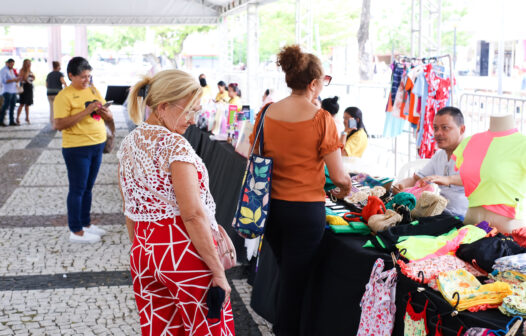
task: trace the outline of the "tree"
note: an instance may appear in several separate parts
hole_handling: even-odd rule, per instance
[[[107,27],[103,32],[101,31],[88,29],[88,51],[91,56],[95,50],[113,50],[117,51],[127,47],[132,47],[138,41],[144,41],[146,29],[145,27],[130,26],[128,27],[114,27],[108,32]]]
[[[177,69],[180,63],[179,56],[182,51],[184,42],[190,34],[198,32],[208,32],[213,26],[193,26],[169,26],[155,27],[154,30],[156,34],[156,41],[160,46],[162,54],[174,62]]]
[[[370,12],[371,0],[363,0],[362,5],[362,10],[361,14],[360,25],[357,36],[359,49],[358,51],[359,67],[360,80],[369,80],[371,76],[371,55],[367,49],[367,45],[369,40],[369,34]]]

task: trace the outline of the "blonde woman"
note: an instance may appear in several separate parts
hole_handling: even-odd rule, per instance
[[[182,135],[198,116],[202,88],[192,76],[180,70],[166,70],[139,82],[131,89],[129,99],[129,112],[131,117],[139,126],[124,139],[119,150],[119,178],[129,236],[133,243],[130,258],[134,289],[143,335],[234,335],[234,324],[229,296],[231,290],[215,246],[212,230],[218,230],[215,218],[215,204],[209,190],[208,175],[206,168],[189,143]],[[206,304],[210,287],[220,287],[225,293],[225,300],[219,307],[218,319],[209,318],[214,309]],[[153,112],[143,123],[142,112],[147,105]]]
[[[17,113],[16,124],[21,124],[19,119],[22,111],[25,105],[25,113],[26,117],[25,121],[30,125],[29,114],[29,106],[33,104],[33,84],[35,77],[31,70],[31,62],[29,59],[25,59],[19,73],[19,76],[21,80],[20,84],[22,85],[23,91],[20,95],[20,100],[19,107]]]

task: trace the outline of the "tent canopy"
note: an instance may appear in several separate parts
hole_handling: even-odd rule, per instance
[[[10,25],[15,24],[70,24],[121,25],[159,25],[182,24],[218,24],[220,16],[245,6],[249,3],[266,3],[272,0],[140,0],[100,0],[82,1],[60,0],[26,0],[24,1],[13,1],[3,6],[0,16],[0,24]]]

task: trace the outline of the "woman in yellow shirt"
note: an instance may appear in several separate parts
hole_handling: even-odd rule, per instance
[[[70,241],[80,243],[94,243],[100,241],[100,236],[106,232],[90,223],[90,214],[92,198],[92,191],[102,160],[102,153],[106,140],[106,133],[105,120],[110,121],[112,117],[109,108],[104,106],[105,101],[96,88],[90,85],[91,73],[92,68],[86,59],[79,57],[73,57],[67,65],[68,76],[72,84],[59,92],[54,100],[54,128],[62,132],[62,152],[67,168],[69,184],[69,190],[67,198],[68,224],[70,231]]]
[[[215,99],[215,102],[220,103],[227,103],[231,100],[230,99],[226,85],[227,84],[223,81],[219,81],[217,84],[218,90],[218,92]]]
[[[344,148],[342,152],[343,156],[347,156],[362,157],[363,153],[367,147],[368,141],[368,135],[363,122],[362,112],[359,108],[355,107],[348,107],[344,112],[344,124],[346,128],[345,132],[347,136]]]
[[[241,91],[239,88],[237,83],[230,83],[228,86],[228,94],[230,98],[229,103],[228,101],[229,105],[237,105],[238,109],[237,108],[237,112],[240,112],[242,108],[241,95]]]

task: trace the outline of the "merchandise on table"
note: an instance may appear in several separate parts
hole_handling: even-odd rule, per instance
[[[414,218],[426,217],[430,217],[438,215],[442,213],[446,207],[448,202],[444,197],[438,194],[428,191],[423,191],[420,197],[417,201],[415,208],[411,212],[411,216]]]
[[[383,231],[390,227],[394,226],[402,220],[402,216],[401,216],[396,212],[392,210],[387,210],[385,214],[378,214],[371,216],[368,220],[367,225],[370,227],[371,231],[375,233]]]
[[[421,179],[416,182],[415,186],[409,188],[405,188],[402,192],[413,194],[417,200],[421,197],[422,193],[425,191],[431,192],[433,194],[439,194],[440,190],[437,184],[425,182],[425,181]]]
[[[412,300],[411,294],[409,292],[409,298],[407,302],[406,308],[406,312],[404,318],[404,336],[424,336],[428,335],[429,331],[427,325],[427,307],[429,302],[427,299],[421,312],[416,313],[414,308],[411,304]]]
[[[501,282],[497,282],[482,285],[472,274],[467,271],[459,268],[458,270],[446,272],[439,274],[437,281],[438,287],[443,296],[454,308],[457,303],[457,299],[453,295],[458,292],[460,299],[455,309],[461,311],[470,308],[483,305],[494,305],[501,304],[504,298],[512,294],[511,288],[509,284]]]
[[[442,214],[434,217],[419,218],[416,225],[408,224],[398,225],[381,232],[364,246],[369,247],[374,247],[388,252],[392,252],[396,250],[396,244],[410,236],[420,236],[424,235],[431,236],[439,236],[447,233],[454,229],[465,227],[459,219],[447,214]]]
[[[495,265],[494,263],[493,269],[500,271],[515,271],[521,273],[526,274],[526,252],[521,254],[517,254],[499,258],[495,260]]]
[[[392,209],[396,205],[403,205],[408,206],[409,210],[413,210],[415,207],[417,202],[416,197],[412,194],[403,192],[397,193],[399,194],[394,195],[393,199],[386,204],[386,208],[388,209]]]
[[[473,264],[489,273],[493,271],[493,266],[496,259],[521,253],[526,253],[526,249],[518,245],[511,237],[507,237],[501,234],[497,234],[496,236],[484,238],[469,244],[462,244],[457,250],[456,255],[463,260]]]
[[[421,282],[423,280],[425,284],[428,284],[432,289],[439,290],[435,280],[440,273],[462,269],[466,270],[475,276],[486,276],[487,274],[480,271],[475,268],[470,264],[452,255],[444,255],[437,257],[431,258],[409,263],[406,263],[401,260],[398,260],[402,273],[409,278],[417,282]]]
[[[521,228],[517,229],[516,229],[512,231],[512,236],[515,241],[521,246],[526,248],[526,227]]]
[[[526,274],[518,273],[520,272],[510,271],[494,271],[488,275],[489,279],[490,279],[494,281],[500,281],[508,283],[511,285],[518,285],[524,282],[526,282]]]
[[[434,257],[447,254],[456,250],[462,244],[468,244],[484,238],[486,234],[485,231],[469,224],[458,230],[454,229],[447,233],[436,237],[432,236],[411,236],[395,245],[405,258],[416,261],[422,259]]]
[[[395,305],[397,276],[396,268],[384,272],[384,261],[380,257],[375,263],[372,270],[369,282],[366,286],[365,292],[360,303],[360,306],[362,311],[357,336],[391,336],[394,324],[394,320],[396,311],[396,303]]]
[[[511,286],[513,292],[508,296],[504,298],[503,303],[499,308],[502,313],[509,316],[521,316],[526,317],[526,282],[516,285]]]

